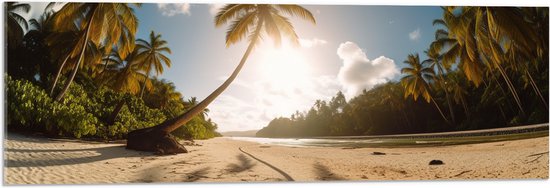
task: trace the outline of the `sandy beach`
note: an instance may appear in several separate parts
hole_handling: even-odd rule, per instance
[[[230,138],[217,138],[196,142],[199,146],[187,146],[190,153],[177,155],[157,156],[150,153],[126,150],[124,143],[106,143],[45,138],[8,133],[4,141],[4,183],[9,185],[18,184],[87,184],[189,182],[251,182],[341,180],[367,181],[372,180],[424,180],[449,179],[548,179],[548,137],[475,144],[434,147],[402,148],[365,148],[289,147],[234,140]],[[442,160],[443,165],[429,165],[430,160]],[[381,152],[375,156],[373,152]]]

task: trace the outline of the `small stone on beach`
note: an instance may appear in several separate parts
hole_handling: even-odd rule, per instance
[[[373,152],[372,155],[386,155],[386,153],[380,152]]]
[[[444,164],[443,161],[439,160],[431,160],[429,163],[429,165],[443,165]]]

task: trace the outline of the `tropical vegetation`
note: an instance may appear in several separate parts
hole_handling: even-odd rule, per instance
[[[268,125],[258,132],[256,136],[271,137],[296,137],[350,135],[369,135],[469,130],[523,125],[548,122],[548,74],[549,69],[548,48],[548,7],[442,7],[443,13],[440,19],[435,19],[433,23],[437,30],[433,41],[426,51],[427,60],[421,60],[417,52],[413,52],[406,58],[400,81],[393,81],[376,86],[372,89],[348,100],[340,93],[328,101],[316,101],[309,111],[297,112],[289,117],[274,118]]]
[[[138,20],[134,13],[134,8],[139,8],[141,4],[113,3],[50,3],[42,15],[36,19],[26,20],[19,14],[29,12],[30,4],[6,2],[8,20],[6,24],[8,41],[7,72],[4,76],[6,86],[7,98],[6,105],[8,130],[41,132],[48,136],[107,140],[127,138],[129,131],[152,127],[189,110],[194,106],[176,88],[172,82],[155,77],[163,73],[164,67],[170,67],[171,61],[164,53],[171,53],[168,42],[162,39],[160,34],[151,31],[149,39],[134,39],[138,26]],[[172,132],[173,136],[183,139],[204,139],[220,136],[216,131],[217,125],[204,113]],[[52,6],[63,6],[59,11],[53,11]],[[155,71],[155,76],[150,75]]]

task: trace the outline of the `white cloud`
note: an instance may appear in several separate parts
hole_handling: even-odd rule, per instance
[[[349,42],[342,43],[337,50],[338,57],[343,60],[343,64],[338,73],[337,77],[344,90],[344,93],[347,99],[349,99],[361,93],[363,89],[369,89],[378,84],[384,83],[393,78],[399,73],[393,60],[387,57],[381,56],[371,61],[362,49],[354,43],[347,41]]]
[[[421,36],[420,30],[418,27],[417,29],[409,33],[409,39],[415,41],[417,41]]]
[[[210,4],[209,7],[209,13],[213,16],[214,16],[218,13],[219,9],[223,8],[226,5],[224,4],[219,4],[215,3],[217,4]]]
[[[160,11],[161,11],[162,15],[170,17],[178,14],[191,15],[190,8],[190,4],[188,3],[158,3],[157,6]]]
[[[311,39],[299,39],[300,45],[303,47],[310,48],[314,46],[326,44],[327,42],[326,40],[315,38]]]

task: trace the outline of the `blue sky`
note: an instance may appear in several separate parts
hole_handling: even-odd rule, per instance
[[[271,119],[281,116],[288,116],[297,110],[302,111],[308,110],[316,99],[328,100],[340,90],[349,99],[362,90],[372,88],[375,84],[399,79],[403,61],[409,53],[422,53],[433,39],[435,30],[431,22],[442,14],[441,9],[436,6],[423,7],[419,6],[378,6],[356,5],[305,5],[314,15],[317,21],[315,25],[296,18],[291,19],[297,33],[301,40],[302,47],[293,48],[285,44],[280,48],[275,48],[267,38],[252,54],[235,82],[214,102],[209,106],[211,119],[219,125],[219,131],[226,131],[260,129],[268,124]],[[139,23],[137,38],[147,39],[152,29],[166,40],[173,53],[168,55],[172,62],[172,67],[166,69],[160,77],[174,82],[178,90],[187,98],[194,96],[201,100],[222,83],[237,65],[247,45],[247,39],[226,49],[225,42],[225,33],[227,25],[217,28],[213,24],[215,10],[221,5],[207,4],[160,4],[146,3],[135,10]]]

